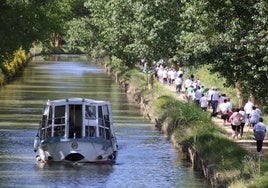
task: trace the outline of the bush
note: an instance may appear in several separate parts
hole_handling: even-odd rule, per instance
[[[29,57],[28,56],[26,52],[26,51],[21,48],[17,50],[14,53],[13,57],[9,59],[5,60],[1,68],[2,68],[2,70],[6,80],[9,80],[14,77],[17,73],[22,71],[26,64]]]

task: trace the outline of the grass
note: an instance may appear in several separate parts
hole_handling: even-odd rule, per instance
[[[158,82],[154,82],[153,88],[149,89],[148,84],[148,75],[142,73],[138,69],[130,70],[122,69],[119,78],[120,82],[128,82],[134,89],[136,99],[144,99],[148,102],[150,114],[151,114],[162,123],[160,129],[165,130],[169,137],[173,134],[176,140],[174,145],[180,145],[183,147],[193,148],[199,157],[199,165],[204,161],[208,169],[210,165],[213,169],[213,183],[219,187],[226,187],[228,184],[231,187],[267,187],[268,183],[268,163],[262,159],[257,158],[239,145],[226,138],[226,131],[212,122],[209,114],[202,111],[195,105],[191,103],[184,103],[177,100],[172,92],[168,91]],[[220,79],[215,75],[211,75],[205,68],[198,71],[195,75],[207,86],[216,86],[234,100],[236,95],[233,88],[229,88],[229,91],[223,87],[224,83],[224,79]],[[251,139],[253,134],[244,132],[244,137],[247,137]]]
[[[226,80],[215,73],[213,74],[209,72],[209,66],[207,65],[204,66],[198,69],[187,69],[186,67],[186,76],[193,74],[195,75],[195,78],[199,78],[201,80],[202,84],[209,88],[212,87],[217,87],[222,94],[225,93],[227,97],[229,97],[230,98],[233,105],[233,107],[239,107],[238,104],[238,99],[236,91],[234,87],[225,87]],[[264,122],[268,127],[268,115],[263,113]]]

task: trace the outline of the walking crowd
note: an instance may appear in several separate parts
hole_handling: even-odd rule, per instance
[[[207,111],[207,109],[211,109],[211,116],[214,117],[219,116],[223,121],[223,125],[225,126],[227,122],[231,124],[232,130],[234,131],[232,135],[233,139],[237,139],[242,138],[244,130],[244,126],[248,126],[248,128],[253,130],[257,145],[257,152],[262,153],[262,147],[266,132],[266,127],[263,122],[262,113],[258,106],[252,103],[251,99],[248,99],[248,102],[243,106],[239,108],[234,108],[229,97],[228,98],[225,94],[221,94],[216,87],[206,88],[204,86],[199,79],[194,77],[194,75],[190,75],[188,78],[184,78],[184,71],[182,67],[180,67],[176,70],[174,66],[169,67],[165,65],[163,60],[161,59],[155,64],[154,71],[154,75],[157,80],[164,85],[174,86],[177,95],[182,95],[189,102],[195,102],[203,111]],[[181,92],[184,88],[184,93]]]

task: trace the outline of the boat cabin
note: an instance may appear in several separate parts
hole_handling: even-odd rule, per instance
[[[58,137],[59,138],[71,139],[76,138],[93,138],[97,137],[109,140],[112,136],[113,131],[111,126],[112,120],[110,103],[106,101],[98,101],[89,99],[75,98],[70,99],[64,99],[51,101],[47,101],[47,102],[44,106],[42,118],[40,125],[40,140],[47,140]]]

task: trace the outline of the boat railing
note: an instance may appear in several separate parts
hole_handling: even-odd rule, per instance
[[[101,137],[105,139],[110,139],[110,129],[107,127],[103,126],[99,126],[99,137]]]
[[[54,135],[52,136],[57,137],[64,137],[65,135],[65,116],[60,116],[62,117],[55,117],[54,122]]]
[[[104,139],[110,139],[110,130],[110,124],[107,124],[108,123],[103,120],[105,119],[100,118],[93,120],[91,119],[87,119],[85,127],[85,137],[100,137]]]
[[[96,137],[96,126],[92,125],[86,125],[85,128],[85,137]]]

